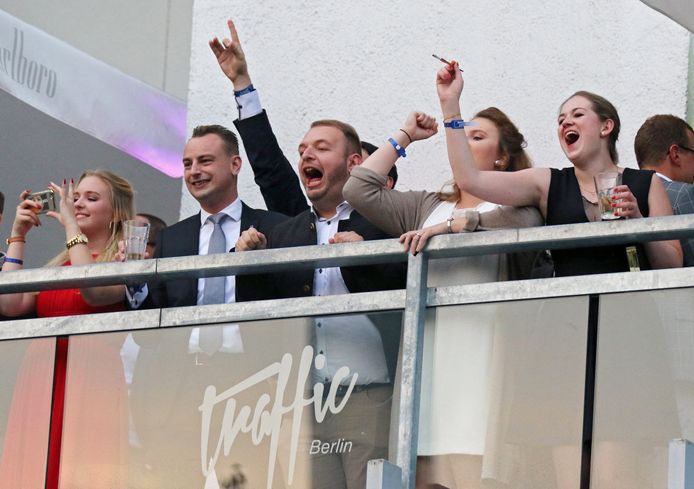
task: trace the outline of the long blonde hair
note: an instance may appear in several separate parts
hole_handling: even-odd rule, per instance
[[[96,177],[103,181],[110,189],[110,200],[113,210],[113,214],[110,226],[111,234],[109,239],[104,249],[96,258],[96,262],[105,262],[112,261],[118,250],[118,241],[122,239],[123,229],[123,221],[132,219],[135,215],[134,192],[132,186],[129,181],[107,170],[97,169],[97,170],[85,170],[77,182],[78,185],[84,178],[92,176]],[[69,260],[68,250],[66,249],[49,261],[46,266],[61,266]]]

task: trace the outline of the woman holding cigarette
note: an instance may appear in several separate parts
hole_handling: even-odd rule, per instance
[[[418,487],[429,487],[434,482],[448,487],[480,488],[483,455],[485,447],[491,374],[495,308],[483,306],[460,315],[458,308],[440,308],[429,310],[425,328],[423,373],[419,428]],[[535,208],[502,207],[463,191],[453,182],[447,191],[435,192],[417,191],[401,192],[384,188],[387,173],[410,143],[432,136],[439,129],[434,118],[421,113],[411,113],[399,130],[361,165],[354,168],[343,192],[345,197],[358,212],[393,236],[399,236],[407,251],[418,253],[428,238],[436,234],[508,227],[539,226],[543,220]],[[530,167],[523,136],[503,112],[491,106],[476,114],[468,134],[476,166],[498,174]],[[430,263],[429,286],[479,283],[518,278],[519,268],[528,274],[535,254],[521,256],[493,255],[434,260]]]
[[[27,347],[15,386],[0,463],[0,487],[44,488],[44,476],[56,482],[59,471],[61,487],[122,487],[125,483],[124,474],[128,427],[127,395],[120,354],[124,334],[74,336],[68,343],[66,338],[32,340]],[[90,264],[114,260],[122,233],[121,223],[134,215],[133,189],[127,180],[105,170],[85,171],[76,184],[64,181],[62,186],[51,184],[50,189],[59,197],[59,210],[46,213],[64,227],[66,239],[62,250],[46,267]],[[0,295],[0,315],[19,316],[34,312],[39,317],[66,316],[123,310],[124,286],[109,286]],[[42,205],[29,198],[29,190],[21,193],[13,226],[3,272],[22,269],[25,243],[30,230],[42,224],[38,213]],[[52,400],[54,365],[56,378],[67,368],[67,384],[57,384],[56,396],[64,399],[64,408],[49,416]],[[62,432],[59,446],[51,446],[51,457],[46,461],[48,421],[53,434]]]
[[[560,107],[557,120],[557,132],[562,150],[573,166],[564,169],[532,168],[516,172],[490,172],[478,167],[472,146],[462,130],[447,127],[445,131],[449,158],[456,183],[461,189],[483,199],[507,205],[538,207],[548,225],[589,222],[601,219],[594,178],[602,172],[620,172],[623,181],[613,189],[611,205],[617,216],[627,219],[671,215],[672,208],[660,179],[652,172],[619,167],[616,148],[620,125],[618,113],[609,101],[593,93],[581,91],[568,98]],[[507,383],[511,391],[506,393],[508,417],[497,429],[507,447],[550,450],[558,488],[577,487],[579,478],[581,429],[574,421],[583,404],[582,385],[571,376],[581,376],[586,354],[572,345],[586,344],[585,332],[573,323],[580,315],[570,314],[562,301],[541,302],[536,312],[507,321],[527,331],[528,335],[518,339],[516,359],[505,360]],[[601,372],[598,396],[615,391],[629,401],[628,407],[618,402],[597,408],[596,417],[602,422],[595,435],[593,456],[596,485],[600,487],[638,487],[639,470],[663,442],[680,435],[665,351],[664,336],[655,304],[642,297],[640,302],[622,311],[617,321],[608,321],[610,337],[621,338],[628,346],[614,347],[602,363],[612,365]],[[556,276],[625,272],[635,265],[642,269],[682,267],[682,252],[677,239],[632,245],[620,245],[552,251]],[[463,79],[454,62],[437,73],[437,89],[443,114],[458,114]],[[633,373],[639,359],[649,359],[649,385],[661,390],[654,396]],[[649,325],[634,335],[634,323]]]
[[[345,197],[351,205],[372,222],[391,235],[400,237],[406,251],[416,254],[423,249],[429,237],[439,234],[511,227],[525,227],[541,225],[543,221],[537,210],[531,207],[517,208],[493,204],[461,190],[454,180],[446,185],[446,189],[439,192],[402,192],[385,188],[382,182],[398,158],[412,142],[430,137],[438,131],[438,125],[434,118],[422,113],[412,112],[399,131],[359,166],[355,167],[343,191]],[[493,106],[479,112],[474,116],[471,128],[467,132],[475,162],[481,169],[496,173],[513,172],[531,167],[530,159],[524,150],[526,144],[523,136],[503,112]]]
[[[611,202],[617,216],[629,219],[672,214],[672,209],[663,185],[653,172],[618,167],[616,145],[620,127],[619,115],[613,105],[603,97],[582,91],[574,94],[561,105],[557,121],[557,131],[562,150],[574,166],[566,169],[532,168],[516,173],[493,173],[477,167],[468,141],[463,131],[446,127],[447,146],[456,184],[463,190],[484,199],[506,205],[538,207],[547,224],[566,224],[599,220],[597,195],[593,178],[600,173],[610,171],[621,173],[623,184],[615,187]],[[553,253],[556,276],[630,271],[625,245],[584,250],[559,250]],[[682,267],[682,251],[677,240],[669,240],[638,245],[639,253],[638,259],[641,269]],[[437,89],[443,114],[458,114],[460,110],[459,100],[463,89],[463,78],[455,63],[441,69],[437,75]],[[595,260],[596,253],[600,253],[601,260]]]

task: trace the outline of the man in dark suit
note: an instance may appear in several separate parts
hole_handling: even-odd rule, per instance
[[[339,369],[346,367],[357,376],[355,389],[350,393],[346,379],[339,386],[337,399],[347,401],[342,412],[327,417],[313,426],[309,443],[331,444],[350,443],[349,451],[322,453],[306,442],[300,445],[299,452],[310,453],[311,478],[310,486],[314,488],[361,488],[365,486],[367,461],[387,457],[391,397],[399,342],[401,314],[367,315],[315,318],[313,326],[313,346],[317,355],[325,358],[326,368],[312,370],[312,381],[324,383],[326,392]],[[374,227],[346,203],[342,196],[342,189],[352,167],[361,162],[359,138],[351,127],[340,121],[315,121],[300,145],[300,177],[312,206],[293,218],[277,225],[266,235],[256,228],[242,232],[236,246],[238,251],[338,243],[389,238],[386,234]],[[327,268],[280,273],[263,277],[239,277],[239,283],[256,281],[252,289],[263,298],[279,298],[317,296],[404,288],[404,267],[397,265],[370,265],[357,267]]]
[[[186,188],[201,206],[200,212],[163,230],[157,242],[155,258],[164,258],[206,254],[214,227],[209,217],[218,213],[228,216],[221,225],[225,236],[225,252],[232,249],[241,231],[253,227],[257,229],[268,229],[287,218],[279,214],[250,208],[238,198],[237,177],[242,165],[237,138],[232,132],[221,126],[212,125],[196,127],[184,150],[183,160]],[[150,299],[154,307],[170,307],[202,304],[205,279],[185,278],[155,284],[150,287]],[[225,302],[243,301],[243,291],[236,290],[233,284],[235,277],[226,277]],[[269,176],[266,185],[275,185],[273,177]]]
[[[258,184],[269,208],[294,216],[266,233],[258,229],[248,229],[242,233],[236,245],[236,251],[339,243],[390,238],[351,208],[341,194],[352,168],[362,162],[360,141],[356,131],[350,125],[334,120],[315,121],[300,143],[299,178],[281,151],[248,73],[245,59],[233,22],[228,22],[232,39],[212,39],[210,45],[223,71],[234,85],[239,117],[235,124],[241,136]],[[337,403],[344,401],[344,409],[338,413],[331,413],[303,431],[297,455],[299,466],[293,487],[362,489],[365,485],[367,460],[387,457],[387,450],[392,390],[399,343],[401,314],[388,314],[314,318],[311,322],[311,340],[316,356],[316,365],[326,364],[311,371],[311,388],[314,383],[323,383],[326,393],[340,369],[347,367],[351,375],[356,374],[356,384],[350,390],[349,379],[338,380]],[[238,284],[249,283],[259,299],[317,296],[404,288],[405,267],[400,265],[365,266],[304,270],[260,276],[239,276]],[[302,205],[294,198],[290,204],[285,199],[300,192],[299,179],[310,202]],[[263,184],[269,174],[283,176],[281,185],[271,186]]]
[[[238,324],[139,332],[133,336],[141,348],[135,368],[131,390],[131,404],[135,427],[141,442],[145,468],[136,482],[152,484],[157,487],[203,487],[200,453],[200,413],[198,409],[207,385],[213,384],[224,390],[251,373],[254,362],[249,361]],[[233,132],[219,125],[197,126],[183,152],[184,179],[187,189],[200,205],[200,212],[163,230],[157,239],[155,258],[183,257],[193,255],[226,252],[231,251],[241,231],[252,227],[266,232],[287,217],[279,214],[250,208],[238,198],[237,178],[242,165],[237,139]],[[231,277],[183,278],[149,284],[134,295],[130,305],[160,308],[246,301],[251,292],[236,284],[236,277]],[[267,184],[273,184],[271,175]]]

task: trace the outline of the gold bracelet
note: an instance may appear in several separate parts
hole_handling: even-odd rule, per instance
[[[447,220],[447,230],[449,234],[453,233],[452,226],[452,222],[454,221],[454,217],[449,217]]]
[[[66,242],[66,247],[68,250],[75,246],[79,244],[83,244],[87,245],[88,243],[88,238],[83,233],[79,233]]]
[[[449,115],[444,115],[443,119],[444,121],[452,119],[458,119],[462,118],[462,117],[460,113],[455,113],[457,114]]]
[[[12,236],[6,239],[6,244],[9,245],[12,243],[17,242],[26,243],[26,241],[25,236]]]

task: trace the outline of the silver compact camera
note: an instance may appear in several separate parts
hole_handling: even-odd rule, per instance
[[[41,208],[38,212],[38,214],[44,214],[49,211],[55,211],[56,209],[55,198],[53,190],[48,189],[38,192],[30,194],[27,198],[41,204]]]

